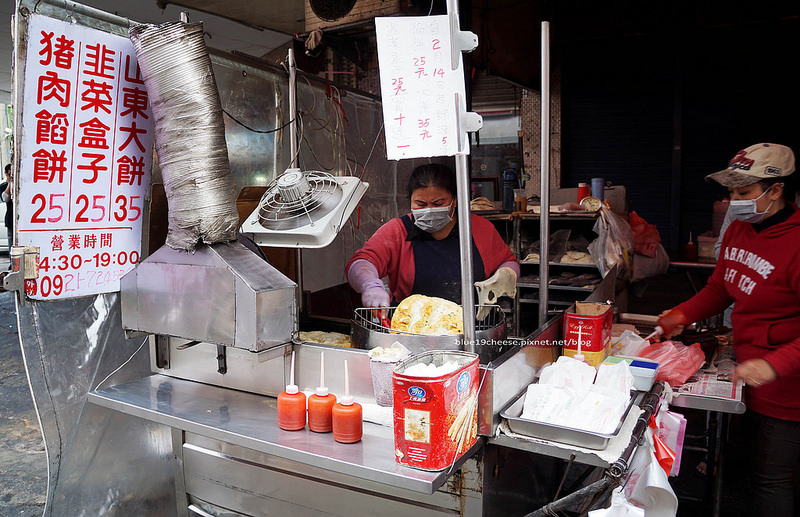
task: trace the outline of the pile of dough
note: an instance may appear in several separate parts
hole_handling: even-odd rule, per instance
[[[463,333],[463,318],[462,307],[451,301],[440,298],[414,294],[403,300],[397,307],[394,312],[391,323],[391,329],[418,334],[431,335],[455,335]]]
[[[299,331],[299,337],[300,341],[310,343],[330,345],[345,347],[351,347],[351,342],[350,337],[351,336],[336,332],[312,331]]]
[[[562,263],[587,264],[594,264],[594,261],[589,253],[577,251],[569,251],[563,255],[560,261]]]
[[[470,205],[470,210],[492,210],[496,209],[494,203],[485,197],[481,196],[471,200]]]

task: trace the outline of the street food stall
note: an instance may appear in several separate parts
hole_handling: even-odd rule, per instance
[[[398,205],[398,179],[408,173],[402,160],[391,162],[373,151],[381,136],[381,103],[356,91],[338,92],[311,77],[298,85],[290,52],[286,71],[255,60],[205,52],[201,24],[184,22],[144,26],[75,3],[20,1],[15,19],[15,93],[17,244],[5,288],[16,291],[21,344],[48,454],[49,480],[46,514],[249,515],[490,515],[501,507],[514,514],[576,508],[584,511],[608,501],[609,491],[623,483],[651,416],[658,410],[663,384],[652,382],[641,391],[624,390],[623,410],[602,433],[532,423],[522,415],[525,394],[547,364],[557,362],[568,327],[564,314],[547,315],[547,289],[543,289],[538,329],[524,337],[508,337],[503,310],[474,304],[470,268],[465,266],[462,333],[444,336],[404,332],[387,325],[371,308],[354,308],[346,342],[326,345],[304,337],[310,331],[305,292],[329,287],[339,271],[366,227],[384,219],[386,203]],[[460,372],[453,388],[466,394],[463,413],[446,409],[457,447],[444,466],[413,467],[410,452],[401,454],[397,407],[377,405],[371,350],[396,344],[437,361],[469,353],[472,375]],[[328,433],[281,429],[281,394],[313,391],[322,385],[363,407],[363,435],[353,443],[341,443]],[[334,173],[300,169],[298,141],[309,142],[307,149],[332,150],[341,134],[298,136],[298,105],[311,106],[326,97],[333,117],[346,117],[361,171],[349,176],[347,159]],[[254,212],[237,214],[234,185],[267,184]],[[603,306],[610,325],[616,276],[609,273],[586,300]],[[298,256],[291,277],[264,258],[277,247]],[[291,133],[246,131],[223,117],[254,119]],[[453,114],[459,135],[477,124],[457,96]],[[412,438],[434,433],[433,420],[420,419]],[[416,385],[405,390],[412,402],[426,402],[426,391]],[[456,35],[452,59],[471,44],[468,35]],[[169,206],[164,214],[151,184],[161,184]],[[556,488],[575,476],[576,491],[569,495]],[[432,20],[445,35],[452,20],[445,16]],[[458,169],[465,165],[462,139],[456,148]],[[168,220],[164,247],[153,237]],[[462,243],[469,239],[469,224],[460,225]],[[468,222],[469,201],[458,204]],[[428,388],[446,390],[450,378]],[[174,94],[174,83],[193,85]],[[548,211],[540,216],[546,236]],[[458,196],[468,192],[463,176]],[[471,247],[462,245],[468,265]],[[574,463],[587,466],[579,476]]]

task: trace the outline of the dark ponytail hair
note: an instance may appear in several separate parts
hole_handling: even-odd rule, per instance
[[[414,191],[420,188],[433,187],[439,187],[444,189],[448,192],[455,198],[457,195],[457,190],[455,174],[447,165],[435,163],[420,166],[414,169],[408,181],[408,194],[410,198]]]

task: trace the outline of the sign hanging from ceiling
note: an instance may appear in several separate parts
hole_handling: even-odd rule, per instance
[[[380,80],[387,154],[387,158],[395,160],[411,158],[470,154],[460,119],[466,112],[464,76],[460,51],[453,52],[449,16],[442,15],[421,17],[375,17]]]
[[[140,74],[133,46],[127,38],[38,15],[31,15],[28,19],[19,168],[19,183],[16,200],[18,245],[39,247],[38,279],[26,281],[26,293],[32,299],[51,300],[119,291],[119,279],[136,265],[140,257],[143,203],[150,185],[153,142],[153,125],[147,92]]]

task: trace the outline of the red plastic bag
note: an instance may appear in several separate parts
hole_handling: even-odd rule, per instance
[[[668,476],[671,471],[676,458],[676,453],[671,448],[667,446],[661,438],[657,435],[658,427],[655,420],[655,416],[651,416],[649,423],[649,427],[653,429],[654,454],[658,463]]]
[[[685,383],[703,364],[705,360],[705,355],[701,348],[699,343],[695,343],[690,346],[686,346],[679,342],[671,341],[665,341],[649,345],[640,352],[638,356],[650,359],[659,363],[656,380],[668,382],[672,386],[679,386]]]
[[[629,223],[633,232],[634,242],[634,249],[636,253],[652,258],[656,255],[657,247],[660,242],[660,235],[656,225],[647,223],[647,221],[640,217],[635,211],[631,211],[629,218]]]

